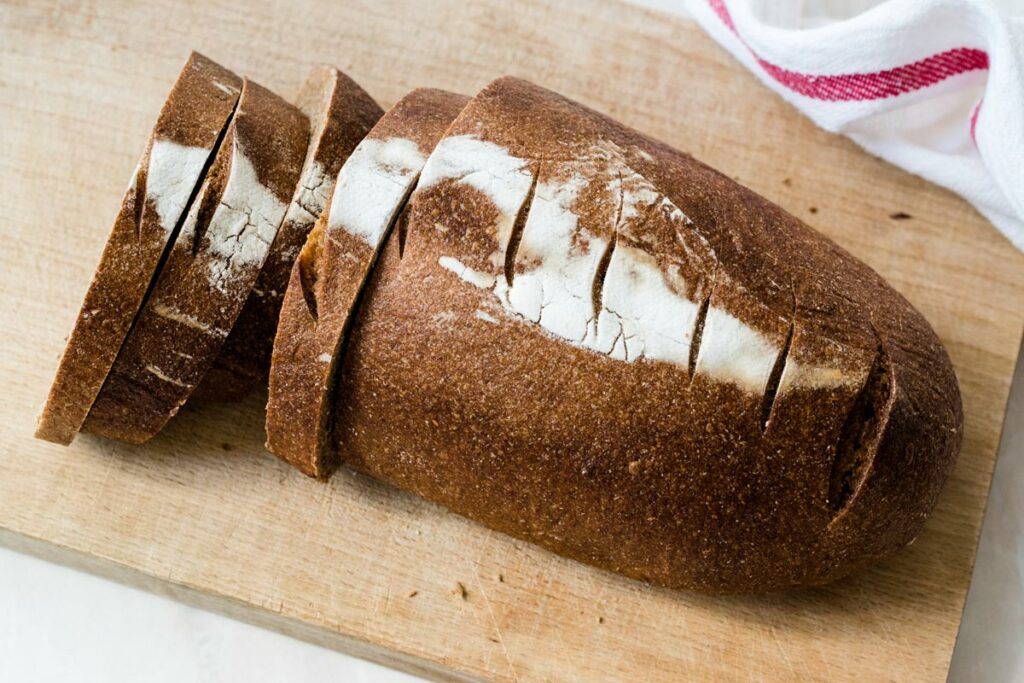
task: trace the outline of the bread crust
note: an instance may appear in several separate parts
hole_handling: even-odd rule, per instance
[[[257,278],[298,181],[309,137],[309,121],[300,110],[254,82],[246,80],[225,139],[147,300],[82,427],[90,433],[141,444],[156,434],[184,403],[219,353]]]
[[[947,354],[925,319],[875,272],[791,215],[692,158],[553,93],[517,79],[503,78],[489,85],[465,108],[429,159],[411,203],[404,252],[391,237],[366,290],[339,369],[332,430],[343,462],[494,528],[571,558],[660,585],[712,592],[758,592],[818,584],[841,577],[907,544],[918,534],[956,460],[963,428],[959,389]]]
[[[380,119],[342,168],[328,210],[323,213],[292,270],[275,337],[269,385],[266,425],[269,449],[310,476],[325,477],[334,466],[327,426],[335,366],[353,309],[377,256],[379,246],[395,223],[429,153],[469,98],[438,90],[420,88],[402,99]]]
[[[193,394],[192,400],[238,401],[251,391],[268,373],[280,309],[292,266],[309,233],[327,205],[340,167],[384,113],[377,103],[353,80],[333,66],[323,65],[314,69],[303,84],[295,104],[311,121],[311,138],[300,180],[259,276],[218,357]]]
[[[199,184],[205,167],[238,99],[242,84],[241,78],[194,51],[181,71],[164,104],[124,198],[62,356],[45,405],[39,419],[35,437],[67,445],[81,427],[144,300],[147,291],[194,188]]]

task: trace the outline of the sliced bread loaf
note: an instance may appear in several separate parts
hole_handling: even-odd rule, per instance
[[[309,138],[309,121],[300,110],[257,84],[246,80],[224,142],[146,303],[121,350],[84,424],[85,431],[138,444],[153,436],[184,403],[220,351],[261,270],[299,178]]]
[[[334,370],[348,324],[382,242],[400,219],[407,199],[431,150],[469,99],[440,90],[422,89],[410,93],[389,110],[359,145],[341,169],[328,210],[324,212],[307,241],[292,270],[281,313],[273,350],[266,423],[269,449],[311,476],[324,477],[332,466],[325,427],[329,420]]]
[[[168,96],[127,191],[61,359],[37,428],[36,437],[68,445],[84,422],[144,300],[169,245],[173,242],[185,213],[215,151],[237,101],[243,83],[239,77],[196,52],[191,54]]]
[[[309,233],[325,208],[333,191],[338,172],[355,147],[367,134],[384,112],[358,84],[335,67],[324,65],[313,70],[303,84],[295,104],[310,120],[312,134],[301,176],[282,225],[278,231],[259,276],[218,357],[191,398],[201,400],[239,400],[267,374],[281,304],[292,266]]]

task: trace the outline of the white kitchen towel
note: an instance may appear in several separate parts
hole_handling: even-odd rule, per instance
[[[1024,19],[1002,16],[988,0],[887,0],[849,18],[834,21],[813,11],[821,5],[803,0],[686,0],[687,8],[706,31],[768,85],[822,127],[843,134],[880,157],[964,196],[1020,249],[1024,251]]]

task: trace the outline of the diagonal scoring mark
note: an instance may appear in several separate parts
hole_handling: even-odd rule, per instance
[[[711,295],[710,290],[701,303],[697,314],[693,332],[691,338],[691,343],[689,351],[688,363],[689,381],[692,382],[695,375],[696,367],[702,341],[703,334],[710,303]]]
[[[520,207],[513,224],[505,252],[504,273],[506,284],[511,288],[515,274],[515,262],[530,209],[532,205],[540,172],[539,166],[535,171],[527,194],[523,203]]]
[[[864,481],[879,444],[879,436],[891,410],[893,394],[889,360],[879,337],[878,349],[870,371],[849,413],[841,431],[830,473],[827,503],[836,518],[844,510]]]
[[[774,408],[782,375],[786,365],[790,351],[794,332],[794,324],[791,319],[783,347],[777,357],[771,370],[761,404],[760,425],[762,434],[766,431]]]

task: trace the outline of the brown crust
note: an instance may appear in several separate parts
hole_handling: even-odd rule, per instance
[[[423,89],[411,92],[383,116],[343,168],[330,207],[322,215],[293,268],[281,313],[273,350],[266,424],[269,449],[311,476],[324,477],[332,467],[328,436],[323,426],[327,423],[334,367],[352,311],[376,257],[377,247],[353,232],[338,207],[351,207],[360,199],[351,195],[367,189],[348,180],[359,174],[395,174],[395,183],[411,189],[423,161],[469,98],[437,90]],[[404,203],[405,189],[382,204],[369,207],[372,221],[377,220],[381,229],[387,230]],[[395,145],[395,154],[380,157],[385,167],[365,167],[390,145]],[[402,153],[412,157],[408,165],[398,168]]]
[[[309,136],[309,122],[300,110],[258,85],[246,79],[226,138],[148,299],[123,346],[82,428],[92,433],[137,443],[152,437],[183,404],[219,352],[256,279],[298,180]]]
[[[653,263],[665,286],[707,314],[695,360],[643,357],[628,363],[571,342],[513,310],[496,295],[510,272],[519,284],[542,272],[549,254],[531,251],[556,228],[501,211],[488,195],[457,179],[437,183],[414,194],[403,255],[393,235],[381,255],[353,324],[338,374],[333,431],[344,462],[494,528],[590,564],[662,585],[716,592],[752,592],[818,584],[844,575],[910,542],[917,535],[956,459],[963,426],[959,390],[948,356],[925,319],[873,271],[787,213],[703,164],[568,100],[523,81],[507,78],[492,83],[457,117],[445,140],[470,134],[507,151],[537,174],[535,205],[550,211],[554,193],[585,176],[574,202],[573,254],[583,263],[594,248],[615,249],[608,263],[592,254],[595,289],[606,288],[601,307],[626,290],[622,263]],[[623,187],[623,177],[656,188],[647,207],[628,220],[610,187]],[[774,351],[768,356],[744,342],[727,354],[731,318]],[[525,223],[516,255],[503,254],[498,226]],[[755,367],[758,353],[767,359],[745,384],[728,373]],[[530,193],[528,174],[517,190],[523,204]],[[441,261],[465,268],[460,276]]]
[[[269,368],[274,337],[281,305],[293,263],[307,236],[325,208],[339,170],[354,148],[368,133],[384,112],[358,84],[333,66],[324,65],[314,69],[303,84],[295,104],[310,119],[312,134],[302,174],[288,211],[250,295],[218,357],[193,394],[192,400],[240,400],[265,376]]]
[[[242,83],[239,77],[201,55],[192,52],[163,106],[131,185],[125,195],[119,212],[67,343],[37,427],[36,437],[68,445],[82,425],[140,308],[184,206],[162,217],[146,191],[152,149],[156,140],[201,150],[193,157],[198,164],[211,154],[238,98]],[[182,190],[185,197],[201,179],[201,169],[193,168],[194,179]],[[178,166],[174,171],[180,175],[184,170]]]

